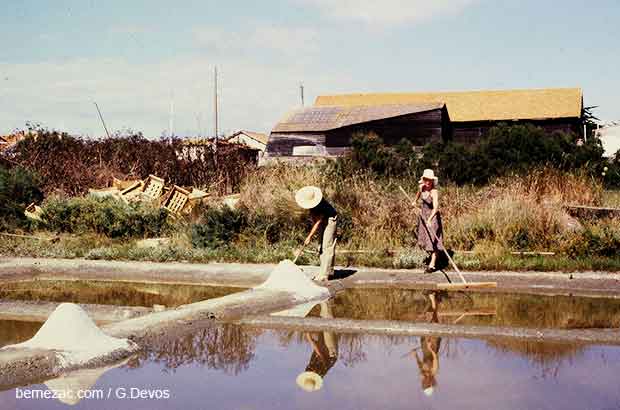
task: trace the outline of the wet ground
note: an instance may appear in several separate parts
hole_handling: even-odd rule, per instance
[[[167,307],[173,307],[232,294],[245,289],[236,287],[185,285],[177,284],[173,285],[149,283],[98,281],[40,280],[29,280],[3,283],[0,292],[0,300],[15,300],[61,302],[69,302],[87,304],[152,307],[154,305],[163,305]]]
[[[620,299],[613,299],[596,297],[554,296],[519,294],[471,292],[455,292],[385,288],[383,289],[348,289],[337,294],[329,303],[331,310],[331,317],[335,318],[361,320],[392,320],[414,322],[430,322],[448,324],[558,329],[579,329],[616,328],[620,327]],[[316,305],[307,316],[314,317],[321,317],[320,305]]]
[[[86,390],[91,397],[75,403],[74,409],[212,409],[413,409],[617,409],[620,405],[617,375],[620,370],[620,347],[611,347],[518,341],[485,341],[453,338],[372,336],[361,334],[312,333],[253,330],[227,325],[206,328],[187,336],[152,345],[149,349],[120,367],[97,371],[22,388],[0,392],[0,407],[8,409],[66,409],[67,405],[56,399],[35,399],[15,398],[37,390],[68,394],[69,391]],[[320,378],[313,376],[315,391],[305,391],[296,381],[305,370],[313,370]],[[309,389],[312,383],[302,377],[299,383]],[[161,398],[129,398],[133,395],[153,395]]]

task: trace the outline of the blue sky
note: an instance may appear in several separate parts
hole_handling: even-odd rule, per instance
[[[174,130],[177,135],[213,134],[213,67],[217,64],[220,75],[221,131],[244,129],[266,131],[290,109],[299,105],[299,83],[304,82],[307,103],[311,103],[316,95],[353,92],[426,91],[560,87],[582,87],[586,105],[599,105],[595,113],[603,120],[620,119],[620,3],[616,0],[581,1],[423,0],[353,0],[175,1],[58,0],[54,1],[4,0],[0,9],[0,135],[22,127],[29,121],[79,134],[99,136],[103,133],[93,102],[97,101],[111,130],[133,129],[154,137],[168,131],[171,100],[174,104]]]

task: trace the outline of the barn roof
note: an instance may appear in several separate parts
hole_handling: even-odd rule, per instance
[[[430,102],[419,104],[393,104],[352,106],[326,105],[306,107],[289,112],[274,128],[271,132],[302,132],[315,131],[320,132],[368,122],[438,109],[442,109],[446,105],[442,102]]]
[[[531,119],[580,118],[582,110],[582,92],[580,88],[557,88],[553,89],[501,90],[455,92],[397,93],[351,94],[317,96],[314,106],[329,106],[333,105],[350,106],[374,106],[388,104],[420,104],[439,101],[445,102],[450,118],[454,122],[511,120],[520,119]]]

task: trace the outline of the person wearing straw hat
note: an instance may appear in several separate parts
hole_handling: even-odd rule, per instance
[[[297,191],[295,197],[296,202],[301,208],[309,210],[313,221],[313,226],[309,234],[304,241],[304,246],[308,245],[314,235],[318,232],[321,238],[321,243],[319,248],[320,266],[320,270],[313,280],[326,281],[334,272],[335,256],[336,234],[337,210],[324,198],[320,188],[313,186],[306,186]]]
[[[312,348],[312,352],[311,357],[305,371],[301,373],[297,376],[296,381],[299,387],[308,392],[312,392],[322,389],[324,378],[328,371],[334,366],[338,359],[338,343],[337,336],[332,332],[324,331],[316,334],[306,333],[305,336]],[[323,318],[333,319],[333,314],[329,302],[320,302],[320,317]]]
[[[435,266],[437,258],[438,252],[444,250],[443,241],[443,229],[441,217],[439,213],[439,200],[437,186],[438,182],[438,178],[432,169],[425,169],[422,176],[419,181],[419,189],[416,195],[416,201],[421,198],[421,211],[418,218],[417,239],[418,245],[423,249],[430,253],[430,261],[425,271],[429,273],[437,271]]]

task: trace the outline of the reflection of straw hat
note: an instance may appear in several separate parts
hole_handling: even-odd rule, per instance
[[[437,178],[434,174],[434,171],[431,169],[425,169],[423,172],[423,174],[419,181],[419,183],[423,183],[423,180],[426,179],[431,179],[435,182],[433,183],[436,184],[438,183],[438,176]]]
[[[434,391],[434,389],[432,386],[423,390],[424,394],[428,397],[432,396]]]
[[[298,375],[296,379],[296,384],[304,390],[308,392],[312,392],[320,390],[322,386],[323,382],[323,378],[318,374],[310,371],[306,371]]]
[[[323,196],[320,188],[313,186],[305,186],[297,191],[295,195],[295,200],[299,206],[305,209],[310,209],[316,207],[321,201]]]

